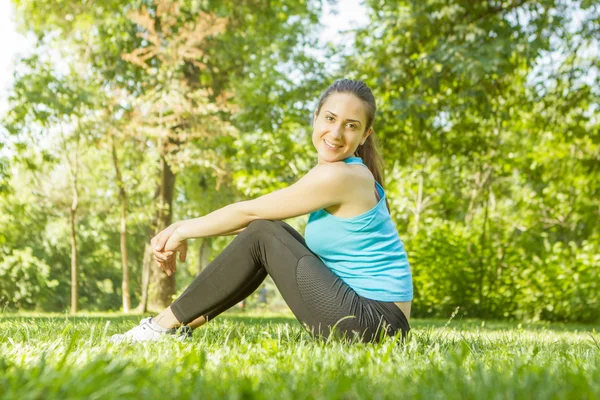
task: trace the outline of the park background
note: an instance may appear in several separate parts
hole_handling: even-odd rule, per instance
[[[20,43],[28,42],[28,49],[15,58],[0,121],[0,309],[4,311],[152,311],[165,306],[232,240],[232,236],[191,240],[188,259],[171,278],[156,269],[148,255],[149,238],[172,222],[201,216],[233,202],[254,198],[295,182],[317,162],[310,138],[311,116],[321,92],[338,77],[364,80],[373,90],[379,106],[374,127],[385,163],[385,182],[392,218],[406,247],[414,278],[413,317],[460,317],[528,321],[600,322],[600,127],[598,118],[600,9],[599,1],[542,0],[476,1],[366,1],[362,3],[326,1],[136,0],[132,1],[4,0],[2,12],[13,10]],[[246,303],[247,309],[280,309],[285,306],[270,279]],[[302,233],[307,216],[287,220]],[[10,35],[2,36],[2,52],[9,48]]]

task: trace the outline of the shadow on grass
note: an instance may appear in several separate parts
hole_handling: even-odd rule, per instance
[[[71,322],[97,322],[110,321],[114,323],[118,323],[126,321],[139,321],[140,319],[155,314],[135,314],[107,313],[83,313],[80,315],[76,315],[52,313],[12,313],[10,314],[0,314],[0,322],[15,322],[36,320],[40,322],[54,320],[67,320]],[[237,312],[225,312],[216,318],[220,321],[230,321],[236,323],[242,323],[246,325],[281,324],[291,324],[298,323],[297,319],[292,316],[284,315],[261,315],[257,313],[252,313],[244,314]]]
[[[440,328],[445,326],[461,330],[473,330],[478,329],[484,331],[492,331],[515,330],[522,329],[532,331],[578,332],[585,332],[600,331],[600,324],[565,323],[544,321],[534,322],[504,321],[459,318],[455,318],[450,321],[441,319],[411,319],[411,326],[415,329]]]
[[[528,322],[469,319],[457,317],[451,320],[443,319],[411,319],[411,327],[416,330],[447,327],[462,330],[499,331],[523,329],[533,331],[578,332],[600,332],[600,324],[586,324],[547,322]],[[48,313],[34,313],[27,312],[23,313],[0,314],[0,322],[7,321],[21,321],[25,322],[33,320],[46,321],[63,319],[73,322],[98,322],[109,321],[116,323],[127,321],[138,321],[142,318],[153,314],[128,314],[116,313],[85,313],[73,316],[68,314]],[[220,321],[230,321],[234,323],[252,326],[268,324],[300,324],[293,315],[255,312],[242,313],[238,311],[227,311],[216,318]]]

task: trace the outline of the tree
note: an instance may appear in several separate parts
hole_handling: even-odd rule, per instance
[[[13,106],[8,115],[8,131],[14,135],[27,134],[29,143],[34,143],[46,136],[54,136],[57,140],[57,147],[61,160],[65,160],[69,177],[68,184],[71,194],[69,209],[69,215],[71,250],[71,313],[76,313],[78,309],[78,274],[77,217],[80,193],[79,174],[82,149],[91,136],[91,125],[89,116],[94,106],[92,92],[98,88],[88,82],[84,86],[84,78],[77,73],[75,64],[66,77],[57,77],[52,73],[50,65],[41,61],[35,54],[25,62],[32,69],[18,78],[10,100]],[[63,202],[67,199],[58,194],[57,202]],[[33,127],[37,128],[37,132],[32,130]]]

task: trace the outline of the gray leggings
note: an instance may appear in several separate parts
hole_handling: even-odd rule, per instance
[[[173,313],[180,322],[186,324],[203,315],[209,321],[241,301],[254,292],[268,275],[270,275],[287,304],[298,320],[308,332],[318,339],[326,339],[330,336],[368,342],[378,342],[386,335],[392,336],[401,331],[402,339],[410,329],[407,319],[400,309],[392,302],[385,302],[368,299],[359,295],[336,275],[307,247],[303,237],[287,223],[281,221],[255,220],[248,225],[193,281],[171,306]]]

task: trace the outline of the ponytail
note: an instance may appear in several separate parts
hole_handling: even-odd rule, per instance
[[[378,150],[379,143],[374,131],[373,131],[366,140],[363,145],[359,145],[355,153],[359,157],[363,160],[363,162],[369,169],[378,183],[384,188],[384,167],[385,169],[384,161]],[[391,213],[388,199],[386,195],[386,205],[389,213]]]

